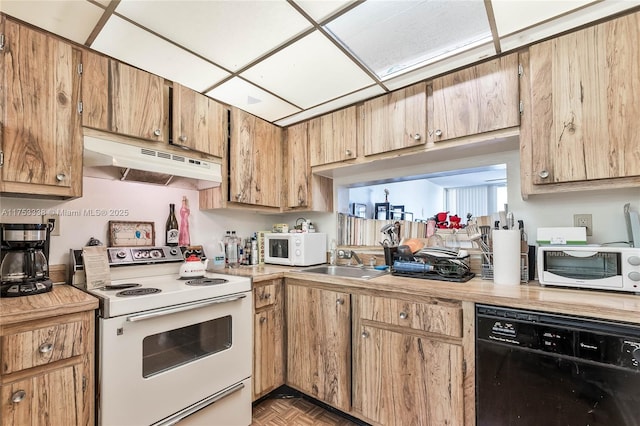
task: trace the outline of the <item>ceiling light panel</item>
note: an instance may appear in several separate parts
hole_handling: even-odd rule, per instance
[[[230,75],[229,73],[214,65],[116,16],[111,16],[94,42],[91,48],[149,72],[179,83],[196,91],[201,92]]]
[[[337,39],[381,79],[389,78],[417,65],[451,52],[462,51],[468,47],[492,39],[484,2],[479,0],[462,0],[452,1],[430,0],[420,1],[366,1],[325,26]]]
[[[346,94],[361,89],[374,83],[372,79],[329,40],[319,32],[316,31],[245,71],[242,76],[248,80],[272,92],[277,93],[282,97],[292,103],[305,109]]]
[[[235,77],[205,94],[215,99],[234,106],[270,122],[297,113],[300,109],[288,103],[249,83],[238,77]]]
[[[539,0],[492,0],[492,4],[498,33],[499,36],[504,36],[574,10],[594,2],[582,0],[564,0],[546,1],[543,8]]]
[[[19,19],[27,22],[80,44],[84,44],[93,29],[103,13],[103,9],[86,1],[76,1],[72,0],[62,1],[50,1],[0,0],[0,11]]]
[[[256,59],[312,26],[309,22],[285,1],[187,1],[177,0],[155,1],[122,0],[116,8],[116,12],[231,71],[236,71]]]
[[[312,18],[317,22],[320,22],[352,3],[354,1],[339,1],[327,0],[323,1],[313,0],[303,0],[294,2],[299,6]]]

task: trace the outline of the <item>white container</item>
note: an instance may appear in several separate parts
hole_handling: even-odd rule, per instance
[[[521,231],[517,229],[509,230],[492,230],[493,257],[493,278],[494,284],[505,285],[516,285],[520,284],[521,278],[521,257],[520,252],[521,242]]]

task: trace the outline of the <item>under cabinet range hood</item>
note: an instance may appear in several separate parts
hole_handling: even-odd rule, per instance
[[[217,163],[161,150],[131,145],[91,136],[84,136],[84,146],[83,165],[86,176],[99,177],[164,185],[190,187],[196,189],[205,189],[219,186],[221,182],[221,166]]]

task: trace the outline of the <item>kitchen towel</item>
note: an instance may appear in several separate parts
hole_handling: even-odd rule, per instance
[[[517,229],[511,229],[509,230],[493,230],[493,280],[495,284],[508,285],[518,285],[521,279],[520,264],[520,248],[521,232]]]

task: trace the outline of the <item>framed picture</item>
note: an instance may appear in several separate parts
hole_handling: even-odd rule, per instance
[[[155,231],[153,222],[118,221],[109,221],[108,236],[108,243],[110,247],[135,246],[155,246]]]

